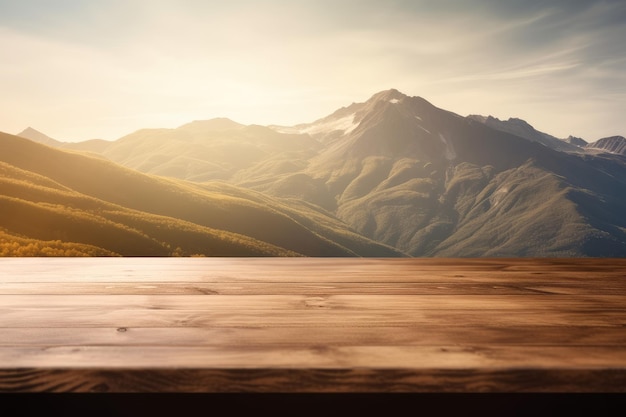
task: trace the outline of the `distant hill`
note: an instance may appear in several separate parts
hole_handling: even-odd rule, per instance
[[[72,150],[84,151],[97,154],[102,154],[113,142],[101,139],[91,139],[86,141],[76,142],[66,142],[62,143],[59,147]]]
[[[103,152],[113,142],[100,139],[92,139],[79,142],[65,142],[54,139],[35,129],[29,127],[16,135],[23,138],[29,139],[35,142],[54,147],[78,150],[90,152],[98,154]]]
[[[24,138],[40,143],[51,146],[62,146],[63,142],[57,140],[52,138],[37,130],[31,127],[29,127],[16,135]]]
[[[120,164],[148,173],[195,181],[202,181],[232,178],[235,173],[269,157],[286,159],[291,161],[309,157],[318,145],[307,135],[282,134],[264,126],[242,126],[225,118],[206,121],[198,121],[173,129],[144,129],[123,137],[100,151],[102,155]]]

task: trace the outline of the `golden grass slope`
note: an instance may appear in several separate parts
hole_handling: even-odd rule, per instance
[[[210,256],[265,256],[269,255],[286,256],[295,253],[244,236],[200,226],[177,219],[132,210],[69,190],[43,177],[0,163],[0,229],[4,230],[2,238],[3,256],[105,256],[109,255],[142,256],[202,255]]]
[[[0,228],[3,232],[3,245],[25,244],[58,241],[68,244],[101,248],[99,254],[117,254],[127,256],[169,256],[173,255],[236,256],[359,256],[361,251],[387,256],[400,256],[399,252],[359,236],[336,219],[317,225],[307,213],[230,186],[227,190],[218,185],[209,187],[142,174],[101,159],[56,149],[0,132]],[[81,246],[81,252],[94,253]],[[306,218],[306,222],[299,221],[294,217]],[[325,214],[317,213],[318,218],[323,219]]]
[[[64,242],[60,240],[53,240],[45,241],[34,239],[24,238],[10,234],[0,230],[0,257],[57,257],[66,256],[77,257],[82,256],[87,257],[92,256],[115,256],[116,254],[110,251],[94,246],[84,244]]]

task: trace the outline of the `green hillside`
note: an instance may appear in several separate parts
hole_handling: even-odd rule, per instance
[[[223,184],[195,184],[143,174],[101,159],[52,148],[7,134],[0,134],[0,228],[3,232],[3,244],[33,240],[40,242],[56,241],[99,248],[105,253],[133,256],[203,255],[208,256],[358,256],[362,255],[401,256],[399,252],[361,237],[337,220],[321,212],[300,204],[294,208],[256,193]]]

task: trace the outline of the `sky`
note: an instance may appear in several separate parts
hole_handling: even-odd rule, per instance
[[[410,96],[420,96],[439,107],[464,116],[471,114],[491,115],[506,121],[510,116],[524,119],[539,130],[563,138],[572,135],[591,141],[608,136],[626,134],[626,1],[622,0],[436,0],[226,0],[0,0],[0,131],[15,134],[30,126],[58,140],[77,141],[98,138],[113,140],[142,128],[173,128],[195,120],[227,117],[243,124],[288,125],[311,122],[354,102],[362,102],[381,90],[395,88]]]

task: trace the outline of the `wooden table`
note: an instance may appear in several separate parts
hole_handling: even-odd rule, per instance
[[[487,392],[626,392],[626,259],[440,259],[258,258],[1,258],[0,263],[0,392],[266,392],[296,393]]]

